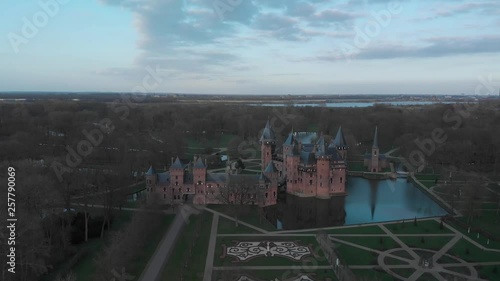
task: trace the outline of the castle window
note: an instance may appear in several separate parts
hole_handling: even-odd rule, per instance
[[[178,182],[176,180],[175,185],[178,186]]]
[[[268,198],[268,193],[265,193],[265,198]]]
[[[311,179],[309,183],[311,184],[309,185],[312,185],[313,181]]]
[[[175,189],[173,187],[172,189],[172,193],[175,193]]]
[[[179,192],[181,192],[181,188],[179,188]]]
[[[190,188],[187,188],[187,192],[190,192]]]
[[[333,178],[330,178],[330,183],[333,183]]]
[[[273,192],[273,196],[275,199],[276,195],[276,192]]]
[[[166,192],[166,188],[163,188],[164,192]]]
[[[297,183],[297,180],[295,180],[294,183]]]
[[[178,178],[177,174],[175,177],[176,181]]]
[[[340,183],[344,182],[343,181],[343,178],[341,176],[340,178]]]

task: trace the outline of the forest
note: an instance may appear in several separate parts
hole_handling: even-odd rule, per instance
[[[213,142],[228,137],[227,152],[231,159],[250,157],[259,150],[259,135],[267,121],[271,123],[280,141],[284,140],[290,131],[314,131],[333,137],[341,125],[350,146],[350,157],[357,159],[371,148],[374,128],[378,126],[378,142],[383,152],[399,148],[396,154],[405,158],[414,169],[425,166],[471,172],[496,179],[500,168],[500,102],[495,101],[472,104],[444,104],[397,107],[384,105],[362,108],[288,107],[265,107],[261,106],[201,104],[197,105],[139,102],[135,103],[79,101],[53,99],[19,103],[0,103],[0,178],[2,183],[7,183],[7,167],[13,166],[16,170],[18,219],[25,221],[18,230],[18,273],[15,280],[38,280],[65,260],[74,257],[77,245],[91,238],[103,237],[114,221],[113,207],[121,206],[126,194],[109,192],[102,195],[103,209],[98,215],[89,216],[85,210],[76,214],[69,212],[75,202],[86,204],[86,199],[92,192],[110,190],[130,185],[140,180],[140,175],[151,165],[162,168],[170,165],[172,157],[186,158],[193,140],[204,147],[203,154],[210,154]],[[3,265],[0,279],[5,280],[7,244],[2,243],[0,261]],[[0,212],[0,220],[6,221],[6,213]],[[137,219],[131,223],[147,225]],[[1,209],[7,203],[2,200]],[[124,259],[128,256],[120,253]]]

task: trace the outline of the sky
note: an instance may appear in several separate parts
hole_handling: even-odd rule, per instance
[[[0,91],[111,92],[133,92],[162,93],[311,95],[316,94],[474,94],[485,80],[500,86],[500,1],[496,0],[419,0],[340,0],[336,1],[320,0],[25,0],[5,0],[0,2]],[[499,94],[491,87],[483,87],[479,94]]]

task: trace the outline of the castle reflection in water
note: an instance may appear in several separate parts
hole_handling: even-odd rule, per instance
[[[330,199],[304,198],[284,193],[279,196],[277,205],[265,207],[266,218],[279,228],[287,230],[297,229],[318,228],[346,225],[359,224],[408,219],[440,216],[447,215],[446,211],[419,189],[404,179],[375,181],[357,177],[349,177],[347,187],[347,196],[330,197]]]
[[[265,208],[266,218],[278,227],[282,226],[283,229],[295,229],[318,228],[333,226],[340,226],[345,224],[346,213],[345,210],[345,196],[332,197],[329,199],[304,198],[285,193],[280,196],[278,204],[271,206]]]

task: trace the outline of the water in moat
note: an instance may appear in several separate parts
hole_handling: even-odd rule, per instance
[[[347,185],[347,197],[333,197],[329,199],[303,198],[287,194],[282,195],[278,204],[266,208],[266,217],[279,228],[286,229],[296,229],[315,228],[344,225],[362,224],[378,222],[402,220],[411,220],[415,218],[435,217],[448,214],[435,201],[411,183],[402,178],[395,180],[370,180],[358,177],[349,177]]]

